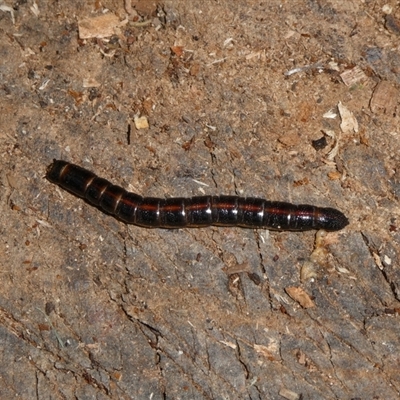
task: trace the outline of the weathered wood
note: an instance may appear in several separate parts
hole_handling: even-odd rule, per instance
[[[157,11],[146,4],[146,21],[136,21],[132,9],[129,22],[120,26],[112,39],[79,40],[76,21],[103,14],[87,2],[38,3],[38,13],[30,3],[20,4],[13,24],[7,7],[0,14],[4,39],[0,43],[2,58],[0,96],[1,210],[0,369],[0,398],[75,398],[289,399],[398,398],[400,387],[398,366],[399,330],[399,169],[398,105],[390,103],[391,113],[368,109],[374,89],[381,78],[397,89],[398,40],[383,31],[381,9],[366,2],[227,2],[178,1],[166,1]],[[350,225],[338,234],[329,234],[307,276],[315,276],[314,281],[302,282],[300,272],[313,251],[314,234],[212,227],[204,229],[150,230],[121,223],[45,181],[45,168],[54,158],[71,160],[136,192],[156,197],[193,196],[222,193],[339,208],[350,218]],[[340,117],[332,118],[339,100],[358,120],[359,132],[340,133]],[[365,73],[366,81],[347,88],[339,75],[356,64]],[[122,21],[126,15],[122,3],[106,7]],[[150,128],[136,129],[134,119],[145,116]],[[316,151],[311,144],[326,135],[327,147]],[[288,296],[288,290],[306,297]]]

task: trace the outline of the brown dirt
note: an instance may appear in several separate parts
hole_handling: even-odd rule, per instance
[[[399,349],[400,345],[399,295],[400,209],[398,88],[400,81],[399,29],[400,12],[389,7],[395,1],[195,1],[135,2],[140,17],[151,24],[135,25],[135,14],[109,38],[79,39],[78,26],[83,19],[102,15],[107,9],[122,21],[128,17],[123,2],[97,2],[5,2],[0,10],[0,110],[1,193],[0,398],[11,398],[240,399],[397,399],[400,391]],[[126,225],[44,180],[45,170],[53,158],[65,159],[88,168],[130,190],[148,196],[190,196],[203,194],[236,194],[340,208],[352,223],[340,233],[328,235],[327,251],[310,281],[300,281],[300,270],[313,249],[314,233],[273,232],[228,228],[153,230]],[[339,101],[357,118],[358,130],[342,128],[338,108]],[[288,287],[305,293],[315,306],[305,309],[288,295]],[[137,130],[133,121],[136,115],[148,117],[149,128]],[[326,136],[327,146],[316,151],[312,142]],[[325,118],[330,109],[334,118]]]

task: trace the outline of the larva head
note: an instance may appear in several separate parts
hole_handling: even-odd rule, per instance
[[[336,209],[332,208],[318,208],[316,219],[316,224],[315,229],[323,229],[327,231],[334,231],[341,230],[349,224],[349,221],[345,215],[340,211]]]

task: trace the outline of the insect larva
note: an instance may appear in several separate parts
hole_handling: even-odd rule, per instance
[[[55,160],[47,169],[46,179],[79,197],[83,198],[93,205],[127,223],[150,228],[166,228],[203,227],[212,225],[223,226],[237,226],[247,228],[267,228],[277,230],[283,230],[304,231],[312,229],[323,229],[329,231],[339,230],[348,225],[348,220],[343,213],[333,208],[322,208],[310,205],[296,205],[284,202],[269,201],[261,198],[230,196],[200,196],[188,198],[171,198],[165,199],[141,196],[127,191],[121,187],[112,184],[105,179],[97,177],[94,173],[81,167],[62,160]]]

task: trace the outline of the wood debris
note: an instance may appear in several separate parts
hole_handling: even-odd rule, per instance
[[[400,35],[400,20],[392,15],[391,14],[387,14],[385,18],[385,28],[389,31],[397,35]]]
[[[367,75],[363,72],[359,66],[355,66],[354,68],[346,70],[342,73],[340,75],[343,81],[346,86],[352,86],[357,83],[360,82],[367,80]]]
[[[370,102],[370,108],[373,113],[379,113],[394,114],[398,99],[398,91],[396,87],[391,82],[385,81],[381,81],[375,88],[372,96]]]
[[[10,12],[12,22],[15,26],[15,20],[14,11],[12,7],[8,6],[5,4],[3,4],[3,1],[0,1],[0,11],[6,12]]]
[[[338,109],[340,114],[341,120],[341,122],[340,127],[343,133],[348,133],[353,132],[357,133],[359,129],[358,122],[356,118],[352,112],[345,106],[340,102],[338,104]]]
[[[285,388],[281,388],[279,392],[279,395],[284,398],[288,400],[298,400],[302,397],[299,394],[290,390]]]
[[[116,15],[111,13],[109,13],[102,15],[88,18],[78,21],[79,37],[81,39],[100,38],[104,38],[109,37],[115,34],[117,29],[120,25],[119,19]]]
[[[279,351],[281,349],[277,345],[275,341],[274,341],[268,346],[256,344],[253,345],[254,349],[257,353],[262,355],[270,361],[278,361],[281,359]]]
[[[299,303],[301,307],[306,308],[311,308],[315,307],[315,303],[314,302],[311,298],[302,288],[298,287],[288,287],[284,289],[290,297],[295,301]]]
[[[135,116],[134,118],[134,122],[136,129],[145,129],[149,128],[149,124],[147,119],[146,116],[138,117],[140,116]]]

